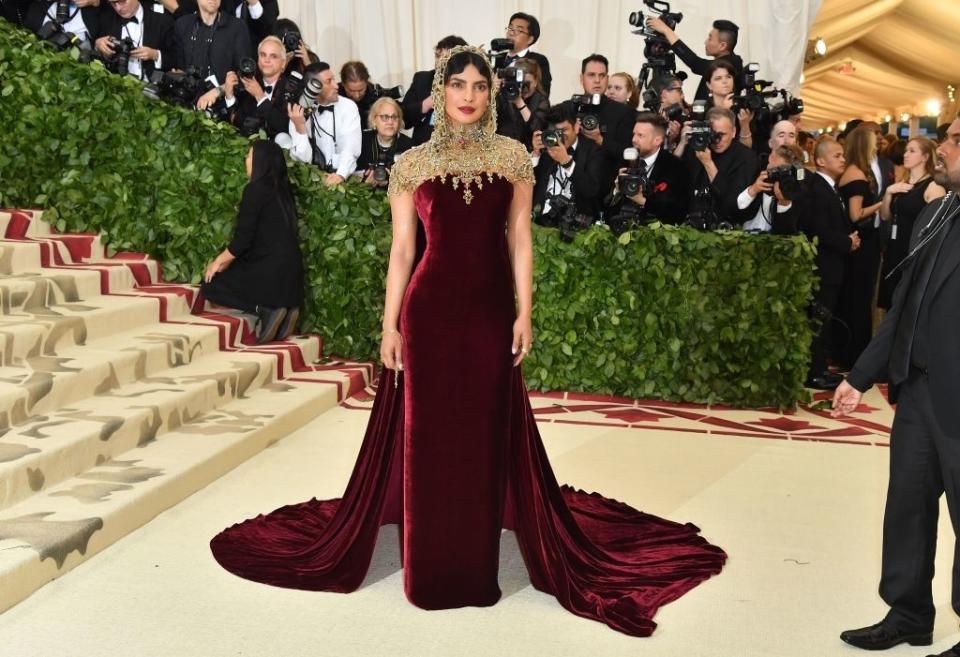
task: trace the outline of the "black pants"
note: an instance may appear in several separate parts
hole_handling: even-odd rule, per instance
[[[221,275],[216,275],[209,284],[205,282],[201,284],[201,291],[206,299],[216,304],[230,308],[234,308],[250,314],[256,314],[257,305],[234,290],[229,285],[225,283],[226,278]]]
[[[954,532],[954,564],[952,574],[952,608],[960,615],[960,543],[956,539],[960,523],[960,428],[942,428],[934,417],[927,376],[914,370],[901,389],[891,434],[890,477],[884,518],[882,572],[879,593],[891,609],[886,619],[901,628],[929,632],[933,627],[935,611],[931,588],[934,569],[940,496],[945,493]]]
[[[854,364],[871,340],[873,335],[873,300],[879,274],[881,260],[879,231],[871,227],[859,231],[862,246],[848,256],[846,273],[840,300],[837,309],[837,315],[849,328],[850,340],[845,345],[835,345],[834,358],[846,369]]]
[[[831,342],[831,331],[830,324],[838,302],[841,288],[840,284],[834,284],[822,282],[814,298],[814,306],[811,313],[814,318],[820,318],[821,322],[817,332],[814,336],[811,345],[811,358],[808,378],[819,376],[827,370],[827,356]]]

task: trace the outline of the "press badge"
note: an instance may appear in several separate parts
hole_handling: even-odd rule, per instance
[[[163,14],[165,10],[162,4],[158,2],[158,3],[153,4],[153,10],[154,12],[159,14]]]
[[[890,240],[897,240],[898,225],[893,223],[892,227]]]

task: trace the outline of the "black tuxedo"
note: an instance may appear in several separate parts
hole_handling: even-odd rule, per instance
[[[648,219],[657,220],[666,224],[679,224],[685,221],[690,193],[688,169],[681,160],[666,150],[662,149],[647,176],[649,193],[645,195],[646,203],[642,210],[630,198],[622,197],[621,203],[611,208],[610,215],[615,215],[621,212],[629,212],[638,216],[640,221]]]
[[[827,353],[830,340],[830,324],[833,315],[836,311],[845,269],[845,259],[852,246],[846,210],[839,194],[819,173],[812,173],[807,181],[806,192],[799,202],[801,206],[800,229],[812,240],[817,239],[816,267],[821,281],[814,300],[814,314],[822,323],[811,344],[811,362],[809,377],[820,377],[827,368]]]
[[[278,0],[259,0],[264,12],[260,18],[255,20],[250,16],[249,9],[243,8],[241,15],[241,19],[248,29],[250,46],[250,52],[255,58],[257,46],[262,39],[274,33],[275,24],[279,16]],[[196,0],[179,0],[179,7],[173,16],[177,18],[195,13],[198,9]],[[221,12],[236,18],[236,10],[238,6],[248,4],[243,0],[222,0],[220,8]]]
[[[917,244],[924,226],[939,212],[952,207],[944,216],[952,217],[907,266],[893,297],[892,307],[847,379],[854,388],[865,391],[887,371],[891,386],[891,400],[898,402],[891,437],[889,486],[884,521],[881,597],[892,608],[887,618],[905,628],[927,630],[933,627],[934,609],[931,593],[940,495],[946,494],[955,535],[960,537],[960,478],[960,407],[955,396],[960,384],[960,346],[956,328],[960,323],[960,235],[955,194],[951,194],[926,206],[916,221],[910,249]],[[960,573],[955,552],[952,601],[953,609],[960,614]]]
[[[712,153],[711,158],[719,171],[711,183],[706,171],[692,148],[686,146],[682,158],[690,173],[691,183],[690,187],[691,195],[694,191],[709,188],[718,216],[723,220],[736,223],[740,216],[740,211],[737,205],[737,198],[741,192],[755,180],[758,172],[757,157],[752,150],[741,144],[738,140],[734,140],[723,153]]]
[[[580,212],[594,217],[598,215],[601,195],[602,176],[605,170],[604,160],[596,144],[580,136],[572,156],[574,164],[570,179],[572,199]],[[552,176],[565,174],[559,165],[544,149],[540,154],[539,162],[534,170],[535,180],[533,203],[542,207],[547,197],[548,187]]]
[[[26,18],[29,7],[32,3],[32,0],[0,0],[0,16],[12,23],[21,27],[26,26]]]
[[[604,159],[604,169],[601,180],[601,197],[605,197],[612,190],[618,170],[623,160],[623,151],[631,146],[633,131],[636,115],[636,111],[628,105],[612,101],[605,96],[601,95],[599,105],[589,107],[587,112],[595,115],[598,119],[603,140],[600,151]],[[578,106],[569,101],[563,101],[571,106],[573,111],[577,112]]]
[[[287,79],[281,74],[274,86],[267,94],[267,99],[258,104],[255,98],[245,90],[241,83],[235,88],[236,102],[229,112],[229,122],[239,128],[243,128],[245,120],[258,119],[269,138],[273,139],[277,134],[287,132],[289,128],[288,109],[282,98],[282,91]],[[257,79],[261,86],[267,91],[259,73]]]
[[[733,52],[711,59],[704,59],[695,54],[681,39],[672,45],[673,51],[694,74],[703,76],[712,62],[716,60],[725,60],[730,62],[734,67],[736,71],[734,78],[737,91],[740,86],[740,76],[743,66],[742,58]],[[710,96],[706,79],[701,77],[695,96],[696,100],[706,99]]]
[[[764,215],[771,225],[770,233],[776,235],[788,235],[795,234],[799,231],[800,215],[800,208],[802,201],[799,197],[791,199],[791,207],[787,210],[782,212],[778,211],[778,202],[774,195],[762,193],[756,196],[742,212],[741,217],[741,223],[748,221],[756,217],[761,208],[765,198],[770,198],[769,211]]]
[[[151,2],[142,3],[143,9],[142,45],[159,50],[161,54],[161,68],[165,71],[176,67],[176,48],[174,36],[174,20],[170,14],[154,12]],[[121,40],[126,34],[124,28],[125,21],[115,12],[111,6],[101,14],[99,33],[95,37],[111,36]],[[143,73],[143,78],[148,79],[150,75],[155,69],[155,61],[145,60],[141,62]]]
[[[529,50],[522,58],[535,61],[539,65],[541,76],[541,84],[548,99],[549,98],[552,80],[552,76],[550,70],[549,60],[543,55]],[[516,61],[517,57],[508,57],[506,61],[507,65],[509,65]]]
[[[416,72],[410,85],[401,102],[405,128],[412,128],[413,146],[419,145],[428,141],[433,131],[433,127],[430,123],[433,112],[422,114],[422,102],[431,95],[435,70]]]
[[[27,9],[24,19],[24,26],[36,33],[40,30],[47,17],[49,8],[55,7],[55,3],[34,1]],[[95,39],[100,29],[99,24],[102,8],[94,6],[80,8],[80,15],[89,33],[91,42]],[[49,11],[49,15],[55,15],[55,9]],[[84,35],[76,35],[81,37]]]

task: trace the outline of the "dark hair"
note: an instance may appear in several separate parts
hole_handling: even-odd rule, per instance
[[[468,65],[473,65],[483,76],[489,85],[493,86],[493,80],[489,65],[486,59],[477,53],[469,51],[463,51],[452,56],[448,61],[444,74],[443,82],[445,86],[454,74],[462,73]]]
[[[510,17],[509,22],[511,22],[517,19],[523,20],[527,22],[529,35],[533,38],[533,43],[536,43],[540,36],[540,26],[538,20],[533,16],[529,14],[521,12],[516,12]]]
[[[727,43],[729,52],[733,52],[737,44],[738,38],[739,27],[730,21],[726,20],[717,20],[713,22],[713,26],[718,32],[718,39],[723,42]]]
[[[302,34],[302,33],[298,25],[292,20],[288,18],[280,18],[275,22],[274,33],[275,35],[282,38],[283,34],[289,31],[293,31]]]
[[[654,79],[652,83],[658,94],[675,83],[679,83],[681,86],[681,94],[682,92],[682,80],[674,75],[666,74]]]
[[[937,138],[937,142],[939,143],[945,140],[951,124],[949,123],[944,123],[937,126],[936,130]]]
[[[469,44],[461,37],[454,35],[450,35],[440,40],[435,46],[434,50],[448,50],[458,46],[465,46]]]
[[[703,75],[704,82],[709,82],[717,70],[723,69],[730,73],[736,84],[737,71],[732,63],[725,59],[715,59],[708,64]]]
[[[904,162],[904,156],[908,141],[903,139],[898,139],[890,144],[886,150],[885,155],[892,163],[899,166],[903,166]]]
[[[370,74],[364,63],[360,61],[348,61],[341,67],[340,76],[342,82],[352,82],[361,81],[368,82],[370,79]]]
[[[308,76],[317,75],[322,72],[330,69],[330,65],[325,62],[319,61],[310,64],[304,68],[303,74],[305,78]]]
[[[659,114],[651,112],[641,112],[636,115],[635,123],[645,123],[651,125],[661,136],[665,136],[668,128],[667,120]]]
[[[577,112],[569,101],[566,101],[550,107],[546,115],[547,122],[551,125],[555,125],[559,123],[568,122],[573,126],[576,121],[576,116]]]
[[[287,165],[282,148],[272,141],[258,140],[251,144],[252,152],[252,171],[249,184],[260,183],[268,185],[274,192],[289,225],[296,226],[297,216],[295,203],[287,172]]]
[[[607,71],[609,71],[609,63],[606,57],[599,54],[593,53],[582,60],[581,67],[581,76],[585,71],[587,64],[591,62],[595,62],[602,63]]]

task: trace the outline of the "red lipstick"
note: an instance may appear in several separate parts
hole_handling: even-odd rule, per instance
[[[460,106],[462,107],[458,107],[458,110],[463,113],[468,115],[473,113],[476,111],[474,107],[468,106]]]

